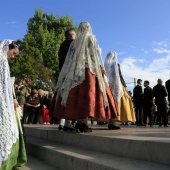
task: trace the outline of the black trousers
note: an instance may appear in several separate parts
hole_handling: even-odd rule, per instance
[[[28,112],[29,116],[28,119],[28,123],[32,123],[31,124],[35,123],[35,125],[38,121],[39,115],[39,108],[30,107],[29,109],[28,107]]]
[[[157,103],[159,102],[155,103],[157,105],[158,115],[158,121],[160,126],[164,124],[165,125],[167,125],[168,121],[167,118],[166,103]]]
[[[143,105],[140,103],[135,103],[135,107],[136,121],[137,126],[138,125],[142,125],[143,123]]]
[[[143,107],[143,123],[146,124],[147,118],[148,116],[150,120],[150,122],[149,124],[152,126],[153,124],[153,118],[152,105],[148,104],[144,104]]]

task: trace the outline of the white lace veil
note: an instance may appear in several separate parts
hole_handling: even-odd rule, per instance
[[[109,84],[111,88],[115,98],[117,102],[120,100],[124,93],[123,90],[122,85],[120,79],[118,64],[118,61],[116,52],[109,52],[106,57],[105,62],[105,67],[109,81]]]
[[[8,46],[12,41],[13,40],[2,40],[4,41],[0,41],[0,75],[1,73],[0,80],[0,168],[1,166],[3,161],[7,160],[8,156],[11,152],[11,149],[14,143],[15,143],[19,136],[18,137],[19,134],[16,119],[14,108],[12,91],[12,87],[11,83],[9,67],[7,58]]]
[[[81,84],[85,79],[85,68],[89,68],[92,73],[98,78],[100,88],[103,93],[105,104],[106,107],[108,104],[108,102],[106,94],[105,85],[101,72],[100,64],[99,61],[98,56],[97,43],[96,39],[94,35],[92,35],[92,30],[90,24],[87,22],[81,22],[79,26],[77,33],[76,38],[71,44],[68,51],[63,67],[59,76],[58,81],[56,88],[57,92],[58,90],[58,95],[61,94],[62,100],[61,105],[66,106],[68,95],[71,89]]]
[[[9,44],[10,44],[14,41],[12,40],[4,40],[0,41],[0,51],[4,53],[7,53],[9,49]]]

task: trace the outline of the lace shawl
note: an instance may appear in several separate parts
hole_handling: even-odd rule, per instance
[[[105,67],[109,81],[109,84],[111,88],[115,98],[117,102],[119,101],[124,94],[122,86],[120,79],[119,71],[118,66],[118,62],[116,52],[109,52],[106,57],[105,62]]]
[[[5,40],[0,42],[0,168],[3,162],[3,161],[7,160],[8,156],[11,152],[11,149],[14,143],[15,143],[19,136],[18,137],[19,134],[16,119],[14,108],[13,99],[11,82],[10,75],[9,67],[7,59],[8,44],[12,42],[8,40]]]
[[[61,105],[66,106],[67,99],[70,91],[73,88],[81,84],[85,79],[85,68],[89,68],[91,73],[92,73],[97,77],[99,84],[99,86],[103,94],[104,98],[105,106],[109,106],[108,101],[106,93],[105,81],[102,76],[100,65],[98,57],[97,42],[95,37],[92,33],[91,28],[89,23],[85,22],[84,22],[79,25],[76,39],[72,42],[69,48],[63,67],[59,76],[57,84],[56,89],[58,92],[58,96],[61,95],[62,99]]]

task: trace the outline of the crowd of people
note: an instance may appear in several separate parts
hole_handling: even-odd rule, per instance
[[[130,95],[123,77],[116,53],[112,51],[108,53],[104,63],[102,59],[101,51],[96,38],[92,33],[92,28],[88,22],[80,22],[77,33],[72,29],[65,31],[65,40],[61,45],[58,53],[59,61],[59,68],[60,72],[56,88],[54,92],[47,93],[42,89],[30,89],[25,84],[30,79],[20,79],[17,84],[13,85],[10,80],[10,73],[7,59],[13,58],[19,54],[19,47],[10,40],[5,40],[0,43],[0,68],[1,72],[0,81],[0,134],[4,137],[0,139],[0,169],[12,169],[17,166],[21,166],[25,164],[27,160],[23,135],[24,131],[21,124],[54,124],[57,120],[59,124],[58,129],[65,131],[88,132],[93,132],[88,123],[89,118],[101,125],[108,124],[108,130],[117,130],[121,128],[115,123],[120,122],[128,125],[129,122],[138,126],[145,126],[148,124],[151,126],[156,123],[160,126],[168,127],[168,109],[167,96],[170,103],[170,80],[166,81],[165,87],[162,80],[158,79],[157,85],[152,88],[149,85],[149,81],[144,80],[144,91],[142,87],[142,80],[138,78],[137,83],[133,91],[133,96]],[[18,105],[21,109],[21,119],[18,119],[19,115],[15,116]]]
[[[18,83],[19,84],[15,84],[15,88],[16,98],[18,101],[18,102],[22,109],[22,123],[25,124],[49,124],[51,123],[51,119],[49,115],[49,111],[50,105],[53,95],[53,93],[48,92],[41,89],[32,89],[32,90],[25,85],[26,81],[26,79],[20,79]]]
[[[158,124],[160,128],[161,126],[168,127],[169,127],[169,121],[168,123],[169,113],[169,95],[170,97],[169,84],[170,80],[167,80],[164,87],[162,79],[158,79],[157,81],[157,85],[154,86],[153,89],[149,86],[149,81],[145,80],[143,86],[144,84],[144,92],[142,86],[142,81],[143,80],[139,79],[137,81],[137,86],[134,88],[133,93],[133,98],[135,109],[136,116],[136,120],[135,124],[138,126],[145,126],[148,124],[151,126],[155,125],[153,124]],[[167,97],[168,95],[168,99]]]
[[[149,125],[151,126],[156,125],[168,127],[169,123],[168,121],[169,113],[169,107],[168,103],[169,103],[167,96],[168,96],[168,85],[169,79],[166,83],[166,88],[161,84],[163,83],[161,79],[158,79],[158,84],[152,89],[149,85],[149,81],[145,80],[142,88],[142,80],[140,79],[137,80],[137,84],[133,91],[133,97],[131,92],[126,90],[126,84],[121,73],[120,66],[118,63],[119,75],[116,75],[116,77],[121,77],[120,80],[121,80],[118,84],[120,83],[123,94],[119,89],[119,94],[113,92],[117,90],[114,84],[115,84],[116,80],[113,80],[113,74],[111,74],[109,81],[112,91],[117,102],[117,106],[120,114],[116,119],[115,117],[115,122],[122,122],[122,125],[128,125],[131,121],[131,125],[144,126]],[[54,118],[53,116],[49,115],[50,105],[53,98],[54,94],[53,92],[47,92],[41,89],[38,90],[34,89],[32,90],[26,87],[25,84],[26,80],[20,79],[17,86],[15,83],[16,100],[17,98],[18,102],[22,109],[23,114],[22,121],[23,124],[48,124],[46,125],[58,123],[59,125],[58,129],[61,130],[64,128],[64,130],[69,131],[75,130],[72,125],[71,119],[64,119]],[[107,61],[108,63],[108,56],[110,55],[115,57],[117,53],[113,52],[109,52],[107,56],[105,64],[106,68],[108,68]],[[103,123],[103,120],[97,120],[98,124],[102,125],[108,123]],[[109,71],[110,70],[106,69],[108,78],[110,75]],[[123,100],[129,100],[127,102]]]

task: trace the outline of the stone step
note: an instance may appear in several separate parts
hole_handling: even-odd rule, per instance
[[[170,128],[166,129],[162,128],[163,129],[153,128],[121,128],[121,130],[112,131],[107,129],[106,127],[102,126],[102,128],[98,126],[93,127],[93,133],[85,133],[65,132],[57,130],[57,127],[46,126],[25,126],[25,130],[27,135],[29,135],[50,141],[53,141],[62,144],[66,144],[66,145],[79,147],[83,149],[105,153],[123,157],[130,158],[157,163],[170,165]]]
[[[27,157],[28,161],[26,165],[22,167],[17,167],[16,170],[58,170],[60,169],[56,169],[55,167],[49,165],[43,161],[39,159],[37,159],[37,158],[30,155],[27,155]]]
[[[72,146],[42,139],[30,136],[27,136],[28,148],[28,154],[32,155],[37,158],[41,159],[45,163],[58,169],[63,170],[169,170],[170,166],[156,163],[139,160],[122,156],[117,156],[112,154],[104,153],[98,151],[94,151],[74,146]],[[39,169],[34,169],[37,170]]]

